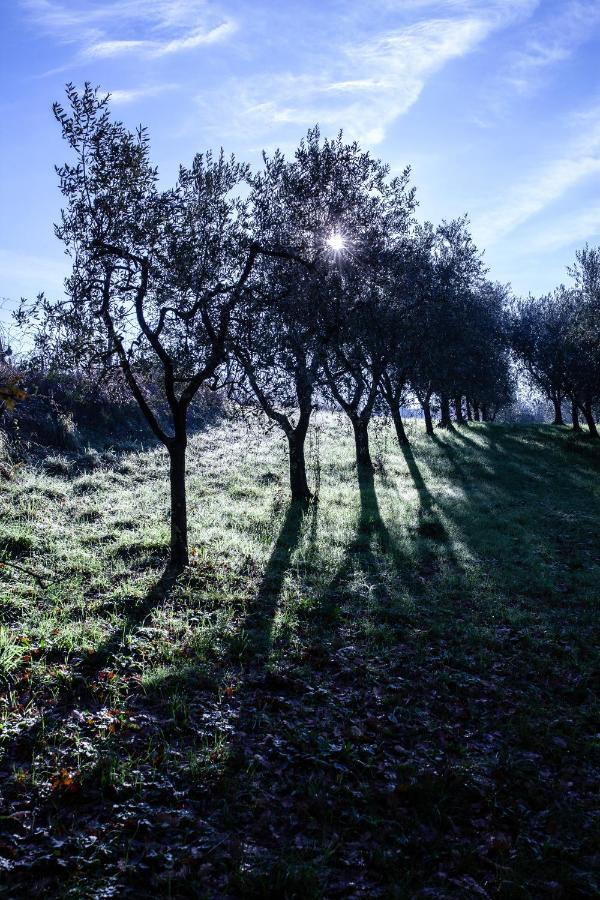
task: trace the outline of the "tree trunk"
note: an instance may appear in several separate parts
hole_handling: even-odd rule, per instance
[[[183,569],[188,563],[187,513],[186,496],[186,440],[176,439],[169,446],[170,465],[171,521],[170,564],[173,569],[179,571]]]
[[[579,413],[577,405],[575,401],[572,401],[571,406],[571,410],[573,431],[580,434],[582,430],[580,425],[579,418]]]
[[[559,395],[552,396],[552,401],[554,408],[554,419],[553,424],[559,426],[564,426],[564,421],[562,415],[561,403],[561,399]]]
[[[306,469],[304,445],[305,445],[306,430],[297,428],[287,433],[289,449],[290,479],[291,496],[293,501],[306,501],[310,499],[311,495],[308,485]]]
[[[391,412],[396,432],[398,442],[400,446],[406,446],[410,443],[404,427],[399,408],[395,407],[391,407]]]
[[[467,398],[465,398],[466,412],[467,421],[469,422],[473,421],[473,417],[472,412],[470,400]]]
[[[455,416],[457,424],[464,425],[465,421],[462,410],[462,397],[458,396],[454,400],[455,406]]]
[[[584,416],[591,436],[595,438],[600,437],[596,425],[592,409],[592,404],[588,401],[584,403],[583,408]]]
[[[368,430],[368,423],[359,417],[355,417],[352,421],[354,432],[356,452],[357,467],[366,471],[373,471],[373,464],[370,456]]]
[[[481,418],[480,417],[480,409],[478,404],[474,402],[473,407],[473,413],[474,419],[476,422],[480,422]]]
[[[426,432],[429,435],[433,435],[434,431],[431,412],[430,402],[430,398],[428,395],[422,402],[422,405],[424,416]]]
[[[482,405],[481,410],[481,421],[483,422],[487,422],[488,420],[488,410],[486,405]]]
[[[452,429],[453,427],[450,414],[450,402],[448,396],[445,394],[440,394],[440,410],[441,416],[438,428],[443,428]]]

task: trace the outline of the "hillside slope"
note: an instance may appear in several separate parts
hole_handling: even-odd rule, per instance
[[[600,563],[600,451],[564,428],[474,425],[430,439],[413,425],[411,449],[402,453],[383,424],[372,435],[375,477],[357,477],[350,434],[344,420],[329,415],[310,433],[310,474],[320,498],[305,511],[287,505],[285,450],[279,438],[225,422],[193,437],[189,457],[190,521],[193,564],[171,592],[162,577],[168,539],[166,457],[157,450],[124,455],[88,453],[77,460],[54,457],[1,487],[0,552],[9,564],[0,569],[0,680],[3,814],[0,847],[5,897],[33,889],[45,897],[571,897],[595,895],[593,821],[598,770],[594,684]]]

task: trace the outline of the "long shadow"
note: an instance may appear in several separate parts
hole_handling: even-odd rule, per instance
[[[464,574],[462,567],[453,549],[451,538],[439,514],[436,510],[436,502],[426,484],[412,449],[409,445],[402,445],[401,450],[418,495],[419,500],[417,532],[420,538],[429,539],[429,548],[423,544],[420,554],[418,565],[421,583],[437,573],[442,557],[457,574]],[[431,548],[433,544],[437,547],[435,553]]]
[[[248,653],[253,657],[260,657],[264,664],[268,657],[272,642],[273,625],[285,577],[290,565],[291,558],[298,545],[304,520],[309,508],[307,503],[294,501],[289,504],[255,598],[248,610],[241,630],[246,634],[249,640]]]
[[[388,529],[382,519],[378,503],[373,471],[360,466],[357,471],[360,500],[360,512],[356,536],[350,550],[355,552],[370,551],[370,538],[374,535],[381,551],[387,553],[395,549]]]
[[[570,466],[560,444],[565,443],[551,434],[531,432],[531,440],[525,443],[522,431],[512,433],[490,426],[485,431],[483,444],[462,436],[461,442],[435,439],[449,465],[448,477],[462,489],[464,497],[458,501],[447,496],[440,498],[440,505],[446,518],[459,533],[470,554],[484,564],[488,584],[506,593],[509,577],[516,593],[513,605],[535,613],[551,604],[568,605],[573,592],[572,579],[588,570],[591,559],[586,543],[581,541],[581,528],[586,539],[593,534],[593,524],[587,510],[582,510],[582,484],[586,474],[589,483],[590,463]],[[527,590],[523,592],[515,570],[510,576],[499,566],[497,557],[516,556],[528,573]],[[502,522],[501,533],[496,532]]]
[[[424,511],[431,514],[433,510],[433,498],[425,483],[422,474],[414,457],[413,451],[409,445],[401,445],[401,450],[419,497],[420,507],[420,513]]]
[[[320,604],[320,621],[334,621],[337,613],[339,602],[357,569],[362,573],[374,595],[380,604],[385,605],[389,600],[382,572],[382,556],[390,559],[397,574],[403,576],[407,570],[407,559],[394,540],[381,515],[376,490],[373,471],[359,466],[357,473],[360,505],[355,534],[353,539],[347,548],[344,560],[323,594]]]
[[[183,573],[181,570],[176,570],[168,563],[159,578],[150,588],[143,599],[127,608],[124,615],[124,619],[118,629],[113,630],[109,636],[98,646],[93,658],[96,662],[104,660],[120,648],[125,634],[140,626],[155,609],[169,599],[173,592],[178,580]]]
[[[600,468],[600,453],[596,453],[593,445],[576,435],[569,434],[559,439],[556,434],[533,427],[529,428],[529,440],[522,439],[527,433],[525,426],[517,427],[509,431],[504,427],[489,425],[478,433],[485,439],[483,444],[462,433],[458,435],[469,449],[475,451],[481,460],[491,458],[497,465],[498,455],[502,455],[502,469],[515,476],[515,482],[526,477],[545,485],[548,467],[553,463],[561,464],[561,482],[577,491],[579,476],[588,477],[590,468]],[[438,444],[450,458],[456,471],[457,456],[455,449],[447,442],[437,440]]]
[[[483,435],[485,443],[480,443],[461,433],[457,435],[462,443],[457,447],[452,441],[442,440],[436,435],[434,440],[449,462],[456,482],[460,484],[473,507],[489,504],[494,498],[505,503],[514,502],[518,496],[521,500],[532,491],[535,495],[546,483],[546,475],[544,465],[540,463],[539,447],[524,447],[522,440],[515,446],[513,437],[500,435],[487,428]],[[576,490],[576,477],[579,473],[577,466],[563,473],[563,481],[570,481]],[[466,457],[458,451],[463,449],[471,451],[473,455]],[[499,468],[497,461],[501,458],[503,462]],[[548,461],[546,453],[543,460]]]
[[[587,475],[590,467],[600,468],[600,453],[596,453],[596,445],[587,439],[587,435],[579,435],[569,430],[565,435],[558,427],[553,433],[548,426],[514,426],[510,429],[506,426],[487,424],[484,428],[480,427],[476,433],[483,438],[484,444],[474,440],[473,436],[465,434],[465,429],[457,430],[456,435],[471,449],[483,454],[500,451],[504,457],[518,458],[519,462],[508,462],[514,468],[534,475],[540,471],[540,446],[544,451],[544,457],[552,460],[568,454],[568,472],[564,472],[567,477],[573,473]],[[531,441],[524,441],[523,437],[528,431]]]

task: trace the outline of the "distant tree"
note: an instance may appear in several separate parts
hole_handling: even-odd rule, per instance
[[[462,400],[464,396],[467,414],[485,420],[494,420],[501,409],[513,402],[515,388],[510,356],[509,323],[507,308],[507,289],[501,285],[484,280],[479,282],[476,289],[469,294],[468,324],[465,335],[464,357],[461,363],[457,394],[455,405],[462,407]]]
[[[469,233],[467,220],[463,217],[434,227],[427,222],[423,228],[422,238],[429,248],[430,268],[424,302],[417,307],[413,324],[417,337],[411,386],[423,409],[427,434],[433,434],[431,401],[435,394],[439,399],[440,418],[439,427],[453,429],[451,414],[451,399],[461,398],[466,391],[470,362],[471,345],[474,341],[471,323],[477,304],[475,299],[482,290],[485,283],[485,273],[480,254]],[[462,398],[457,405],[462,413]]]
[[[248,179],[248,167],[224,156],[197,155],[189,168],[181,167],[175,188],[159,191],[157,170],[150,163],[148,135],[142,127],[134,134],[109,115],[109,101],[87,83],[82,93],[67,85],[68,112],[57,102],[53,111],[74,159],[57,170],[66,204],[56,231],[72,259],[73,271],[66,283],[66,299],[22,308],[21,322],[38,316],[44,329],[57,329],[74,360],[90,359],[108,365],[118,365],[153,434],[167,449],[170,460],[171,524],[170,563],[177,571],[188,562],[186,484],[185,479],[188,409],[200,386],[213,381],[224,359],[231,318],[260,252],[249,231],[249,199],[241,199],[238,192]],[[144,386],[147,371],[159,372],[168,412],[163,418]]]
[[[571,399],[575,407],[574,420],[577,407],[582,412],[591,435],[595,438],[599,437],[596,421],[595,408],[600,404],[600,248],[590,248],[587,244],[577,252],[575,263],[567,270],[574,281],[573,288],[561,290],[562,305],[567,308],[568,324],[566,332],[567,362],[567,377]]]
[[[554,410],[554,425],[563,425],[562,402],[568,392],[567,381],[567,353],[565,339],[569,324],[570,314],[568,308],[561,300],[563,296],[560,290],[553,294],[518,302],[514,311],[510,328],[511,342],[519,362],[533,385],[552,403]]]

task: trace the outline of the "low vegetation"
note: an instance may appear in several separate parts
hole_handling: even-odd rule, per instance
[[[408,426],[411,445],[401,450],[393,430],[378,419],[372,425],[373,472],[357,473],[351,421],[345,416],[319,416],[307,434],[307,468],[314,501],[288,504],[287,459],[280,432],[264,435],[236,422],[210,426],[190,439],[188,454],[190,564],[175,582],[169,571],[169,493],[163,448],[123,454],[101,450],[52,456],[2,485],[0,678],[3,808],[0,854],[4,896],[85,897],[597,897],[593,825],[598,776],[597,719],[593,690],[597,637],[594,632],[600,565],[600,452],[589,438],[558,427],[475,424],[426,436],[420,425]]]

